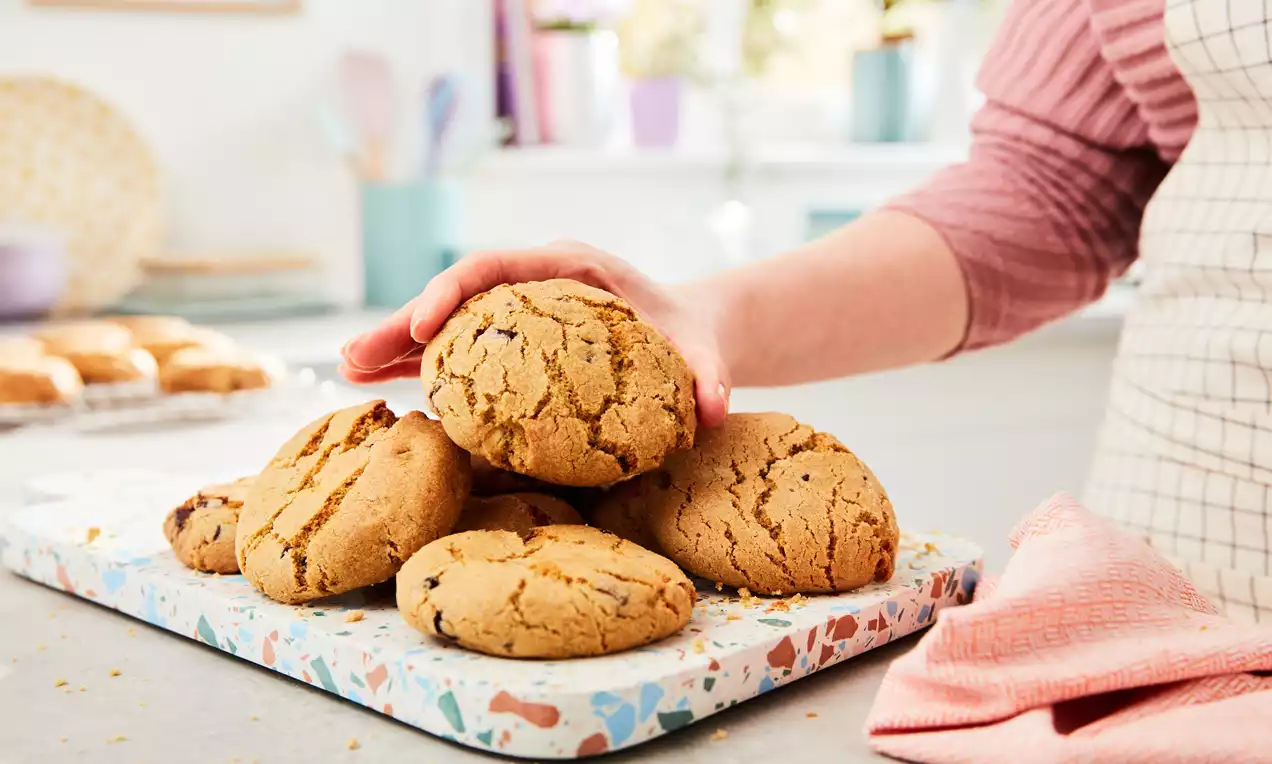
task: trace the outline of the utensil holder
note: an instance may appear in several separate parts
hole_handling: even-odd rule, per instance
[[[907,41],[886,44],[876,49],[858,51],[853,55],[852,76],[851,141],[860,143],[903,142],[911,139],[914,131],[909,107],[912,84],[911,43]]]
[[[364,184],[361,190],[364,287],[364,304],[369,307],[398,308],[418,295],[429,281],[460,258],[459,234],[461,230],[462,194],[459,186],[447,181],[427,180],[401,184]]]

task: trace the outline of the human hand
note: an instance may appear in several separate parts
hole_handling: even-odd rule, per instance
[[[620,296],[671,340],[685,359],[694,376],[698,419],[704,426],[719,426],[727,415],[730,378],[718,346],[714,306],[700,294],[655,283],[625,261],[586,244],[565,241],[525,250],[481,252],[468,256],[431,280],[422,293],[377,327],[344,345],[340,371],[348,381],[363,384],[419,375],[424,344],[436,334],[450,315],[466,300],[503,283],[518,283],[563,278],[572,279]]]

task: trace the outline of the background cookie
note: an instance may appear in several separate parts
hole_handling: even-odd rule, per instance
[[[158,367],[153,357],[145,350],[129,347],[117,349],[99,349],[87,347],[76,347],[59,350],[56,354],[64,358],[76,368],[85,384],[106,384],[156,379]]]
[[[254,481],[252,476],[228,484],[212,485],[201,489],[183,504],[169,513],[164,522],[164,532],[178,560],[188,567],[202,571],[229,574],[240,572],[235,553],[235,537],[240,510]]]
[[[26,358],[45,355],[44,343],[32,337],[20,336],[2,336],[0,340],[0,362],[13,358],[26,357]]]
[[[421,372],[432,408],[456,443],[498,466],[563,486],[601,486],[657,467],[668,453],[691,446],[695,429],[693,378],[677,350],[623,300],[605,292],[566,279],[515,285],[502,285],[470,300],[453,314],[425,350]]]
[[[335,412],[310,424],[283,446],[257,479],[241,512],[235,548],[241,569],[254,587],[276,600],[293,604],[389,580],[416,549],[451,530],[471,487],[468,457],[447,438],[440,425],[415,410],[398,419],[380,400]]]
[[[602,502],[606,513],[647,511],[647,525],[666,554],[694,574],[758,593],[779,594],[844,591],[892,577],[899,534],[893,510],[885,491],[869,468],[832,436],[820,433],[784,414],[734,414],[719,428],[700,431],[695,449],[669,458],[662,469],[613,490]],[[610,503],[629,503],[626,509]]]
[[[503,530],[525,535],[532,529],[538,526],[583,524],[582,518],[569,504],[553,496],[536,493],[513,493],[496,496],[469,498],[454,529],[455,533],[474,530]]]
[[[689,621],[696,595],[693,585],[671,561],[601,531],[584,526],[561,525],[532,529],[527,539],[506,531],[476,531],[448,536],[423,548],[406,563],[398,577],[397,602],[404,619],[416,629],[498,657],[567,658],[613,653],[655,641],[678,631]]]
[[[104,350],[118,351],[133,347],[133,335],[127,328],[105,321],[83,321],[58,324],[45,327],[35,333],[34,337],[44,343],[46,353],[55,354],[68,350]]]
[[[23,356],[0,359],[0,404],[28,404],[49,405],[65,403],[78,399],[83,390],[83,383],[76,369],[66,359],[50,356]]]
[[[159,370],[160,388],[169,393],[198,392],[229,393],[238,391],[268,388],[279,374],[278,370],[270,367],[269,363],[253,354],[234,348],[188,347],[170,354]]]

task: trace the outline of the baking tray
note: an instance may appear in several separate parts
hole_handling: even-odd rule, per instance
[[[429,638],[405,625],[394,607],[391,584],[299,607],[272,602],[253,590],[241,576],[205,576],[181,567],[162,536],[161,522],[174,500],[172,483],[141,472],[135,479],[157,483],[130,485],[123,474],[110,478],[111,492],[104,492],[82,473],[65,492],[47,485],[29,494],[64,498],[17,509],[0,535],[0,553],[6,566],[29,579],[97,603],[360,704],[429,733],[478,749],[540,759],[571,759],[626,748],[657,737],[930,625],[941,609],[967,602],[980,576],[981,550],[969,541],[942,534],[904,535],[895,575],[890,582],[839,595],[781,599],[746,598],[701,580],[693,619],[681,633],[653,645],[606,657],[557,661],[520,661],[484,656]]]

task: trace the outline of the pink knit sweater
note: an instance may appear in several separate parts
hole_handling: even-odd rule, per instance
[[[939,174],[930,183],[888,205],[925,220],[943,235],[962,266],[972,310],[963,349],[1004,342],[1101,297],[1111,279],[1123,273],[1136,257],[1140,223],[1146,203],[1185,146],[1196,123],[1196,105],[1191,91],[1171,60],[1164,43],[1163,0],[1014,0],[977,81],[987,101],[972,123],[974,139],[970,159]]]

